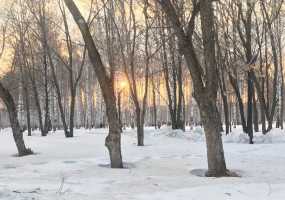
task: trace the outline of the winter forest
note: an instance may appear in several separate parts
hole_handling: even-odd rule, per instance
[[[285,96],[283,64],[285,59],[285,4],[283,0],[1,0],[0,5],[0,199],[7,200],[89,200],[93,199],[106,200],[195,200],[280,200],[285,198],[285,132],[284,128]]]

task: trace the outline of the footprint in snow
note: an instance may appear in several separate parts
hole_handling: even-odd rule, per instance
[[[68,161],[63,161],[63,163],[68,164],[72,164],[77,163],[77,161],[67,160]]]
[[[37,163],[32,163],[32,165],[44,165],[48,163],[49,162],[35,162]]]
[[[7,164],[9,165],[4,165],[3,168],[6,169],[14,169],[18,167],[14,165],[11,165]]]

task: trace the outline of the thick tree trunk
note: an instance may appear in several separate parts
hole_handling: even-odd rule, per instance
[[[115,102],[115,97],[111,92],[108,96],[112,97],[108,101],[105,97],[105,101],[107,114],[109,125],[109,133],[107,137],[106,136],[105,144],[109,151],[110,158],[111,162],[111,167],[114,168],[123,168],[123,165],[121,151],[121,126],[118,117],[118,115]]]
[[[215,101],[207,100],[203,99],[205,100],[198,100],[200,101],[199,106],[202,122],[204,126],[204,129],[206,137],[207,148],[208,166],[208,171],[206,175],[209,176],[217,176],[215,177],[223,176],[227,175],[227,171],[224,157],[224,153],[221,135],[220,128],[220,122],[219,113]]]
[[[202,121],[205,129],[207,147],[208,167],[208,176],[224,176],[228,175],[224,158],[224,154],[222,140],[220,130],[220,118],[216,103],[218,87],[218,79],[216,71],[215,46],[214,14],[211,0],[204,0],[199,2],[199,7],[196,3],[194,10],[197,11],[193,12],[188,25],[187,34],[183,29],[178,16],[170,0],[166,0],[162,1],[158,1],[172,23],[173,28],[175,29],[175,33],[179,41],[180,52],[183,54],[190,72],[194,89],[194,96],[199,106]],[[205,76],[203,70],[203,69],[198,60],[192,39],[195,23],[195,19],[198,8],[200,10],[202,35],[204,50],[204,59],[205,63],[204,67],[205,71]]]
[[[23,136],[17,116],[17,112],[15,104],[13,98],[10,93],[7,89],[3,87],[2,83],[0,83],[0,98],[2,99],[6,106],[8,111],[10,122],[12,129],[14,140],[16,144],[19,156],[23,156],[28,155],[33,153],[31,149],[27,148],[26,147],[24,141]]]
[[[65,3],[72,15],[79,28],[87,48],[89,56],[91,62],[101,88],[102,94],[104,98],[109,125],[109,133],[105,140],[105,144],[108,149],[110,157],[111,163],[111,168],[123,168],[123,165],[121,151],[121,134],[120,123],[116,106],[116,100],[113,86],[112,81],[108,75],[105,67],[102,62],[100,55],[97,49],[89,29],[88,25],[73,0],[64,0]]]
[[[219,126],[221,122],[220,115],[217,108],[216,104],[218,88],[218,81],[217,66],[215,54],[215,39],[214,18],[214,14],[211,0],[205,0],[200,2],[200,9],[201,23],[204,52],[206,75],[206,79],[207,83],[204,91],[196,91],[203,95],[197,95],[199,101],[200,107],[201,118],[203,122],[206,138],[207,147],[208,167],[208,176],[223,176],[227,175],[226,163],[225,163],[223,146],[222,139]]]

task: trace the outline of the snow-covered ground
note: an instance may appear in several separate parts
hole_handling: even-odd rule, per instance
[[[108,169],[109,157],[103,142],[107,131],[103,129],[89,130],[76,130],[74,138],[65,139],[61,130],[46,137],[41,137],[36,133],[31,137],[25,137],[26,143],[38,154],[25,157],[15,157],[16,149],[9,129],[1,130],[0,135],[0,199],[11,200],[54,200],[58,199],[75,200],[201,200],[285,200],[285,134],[279,130],[275,130],[267,135],[257,134],[255,138],[256,144],[252,145],[247,144],[247,137],[238,129],[228,136],[224,136],[224,146],[227,164],[228,168],[240,174],[241,178],[212,178],[200,177],[199,174],[203,174],[207,166],[205,145],[202,128],[198,128],[184,133],[178,131],[174,132],[166,128],[157,131],[146,127],[145,147],[136,147],[136,135],[134,131],[128,130],[123,133],[122,142],[123,158],[125,162],[126,169]]]

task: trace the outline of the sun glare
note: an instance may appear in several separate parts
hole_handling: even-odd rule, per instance
[[[120,81],[119,82],[119,89],[124,89],[128,86],[128,82],[126,80],[122,80]]]

